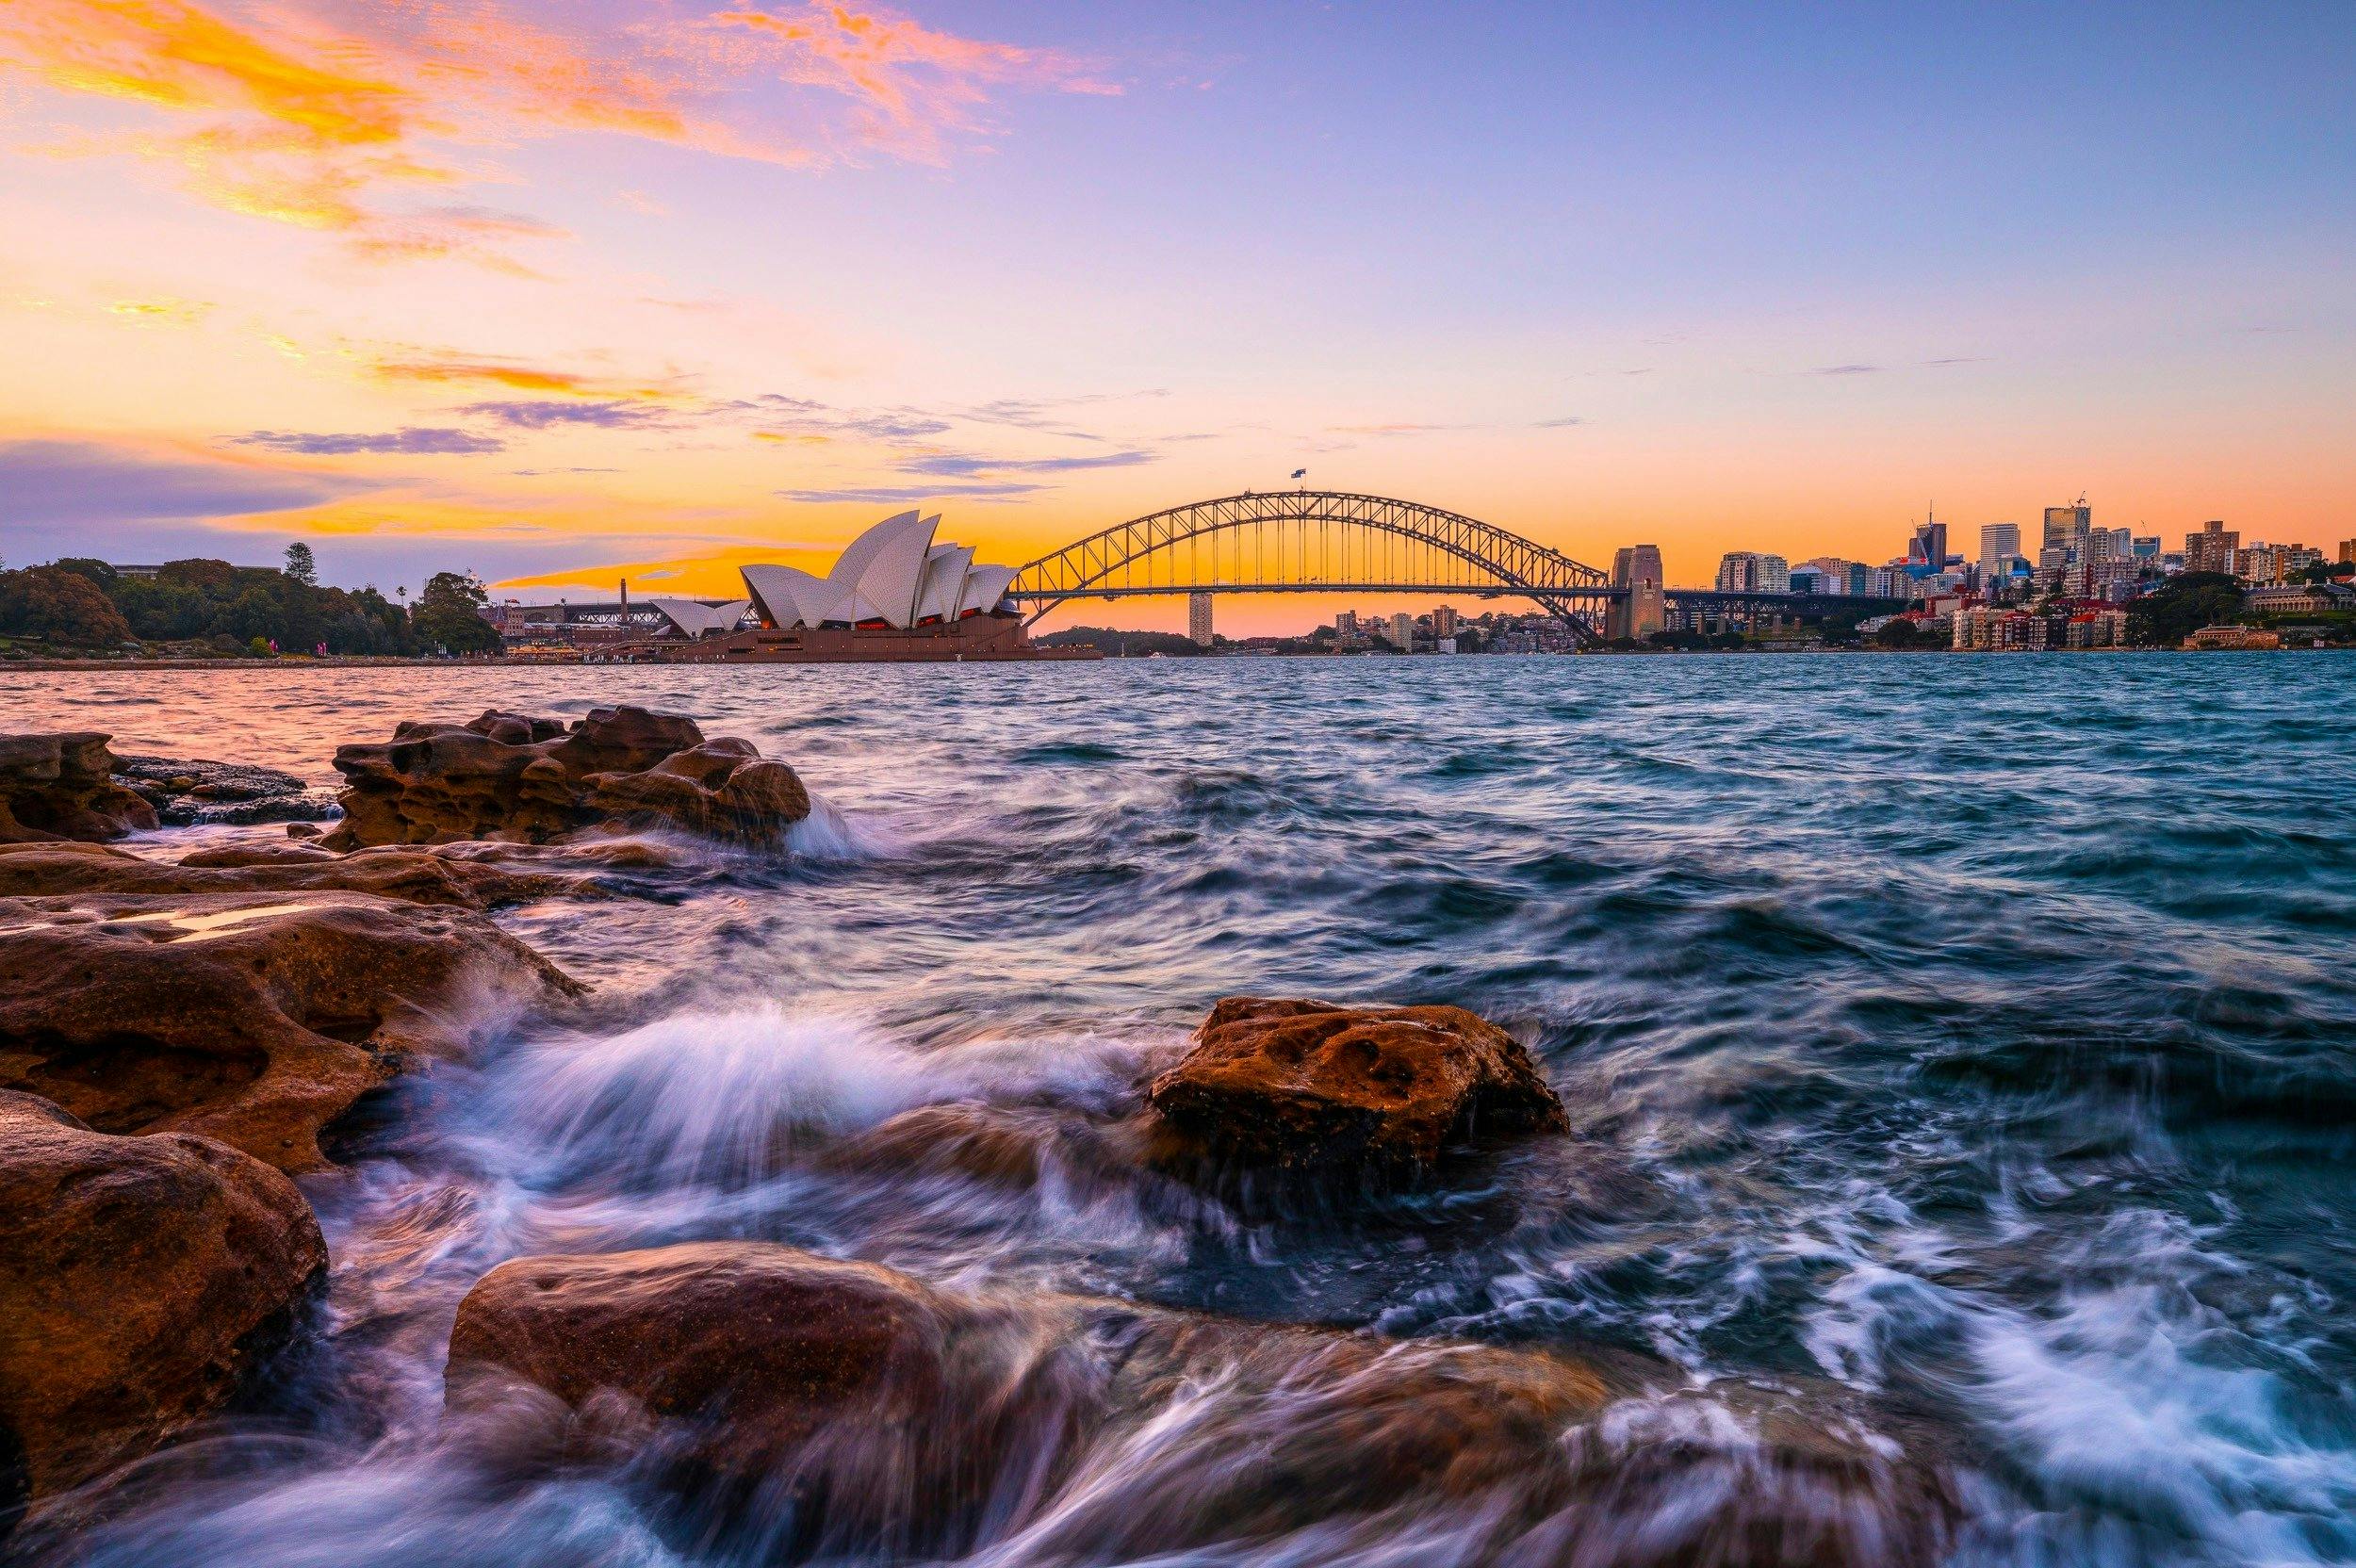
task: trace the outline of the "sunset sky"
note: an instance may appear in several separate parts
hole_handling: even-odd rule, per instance
[[[2251,538],[2334,543],[2356,522],[2356,6],[1797,6],[934,3],[894,8],[674,0],[4,0],[0,26],[0,557],[269,560],[307,538],[328,580],[391,586],[460,565],[529,598],[597,588],[732,592],[738,561],[815,562],[877,516],[923,501],[989,558],[1015,563],[1129,515],[1285,479],[1445,505],[1607,565],[1615,546],[1658,541],[1673,582],[1705,581],[1727,547],[1888,560],[1929,500],[1958,540],[2086,493],[2099,522],[2171,535],[2217,516]],[[1303,605],[1221,608],[1223,629],[1299,625]],[[1121,609],[1123,625],[1176,625],[1180,604]]]

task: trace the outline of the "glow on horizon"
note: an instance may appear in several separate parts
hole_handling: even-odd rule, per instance
[[[1890,7],[1843,24],[1713,6],[1397,14],[1219,5],[726,5],[535,0],[19,0],[0,11],[0,556],[216,554],[258,561],[308,537],[332,580],[408,582],[452,564],[510,584],[727,592],[742,561],[826,555],[879,515],[922,499],[988,557],[1017,562],[1124,517],[1310,471],[1313,483],[1448,506],[1606,564],[1618,545],[1658,542],[1673,582],[1705,581],[1726,548],[1886,561],[1932,499],[1957,541],[2086,492],[2102,520],[2171,536],[2220,515],[2250,536],[2329,544],[2356,532],[2356,12],[2285,5],[2138,25],[2137,12],[2092,7],[2021,36],[1976,10]],[[1219,607],[1226,630],[1297,629],[1333,604],[1282,597]],[[1119,605],[1124,625],[1179,627],[1175,599]]]

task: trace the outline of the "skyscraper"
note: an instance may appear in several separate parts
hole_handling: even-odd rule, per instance
[[[1909,549],[1909,559],[1922,562],[1933,575],[1944,570],[1947,557],[1946,525],[1931,518],[1915,528]]]
[[[2090,507],[2082,499],[2069,506],[2045,508],[2043,515],[2042,549],[2079,550],[2084,538],[2090,531]]]
[[[2004,569],[2005,558],[2020,555],[2021,536],[2019,525],[2012,523],[1993,523],[1981,527],[1978,564],[1984,576],[1993,576]]]
[[[1665,623],[1661,560],[1658,547],[1651,544],[1619,548],[1615,553],[1612,580],[1614,587],[1628,589],[1627,597],[1613,601],[1607,616],[1607,633],[1613,638],[1644,639],[1662,629]]]
[[[1206,592],[1198,592],[1188,595],[1188,636],[1195,644],[1206,649],[1214,645],[1212,596]]]
[[[1390,616],[1390,640],[1399,652],[1404,653],[1412,651],[1414,645],[1415,621],[1412,615],[1404,612],[1399,612]]]

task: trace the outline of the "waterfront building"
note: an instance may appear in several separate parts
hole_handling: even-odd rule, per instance
[[[1413,616],[1402,611],[1390,616],[1390,640],[1399,652],[1405,653],[1412,652],[1415,643],[1415,621]]]
[[[825,578],[784,564],[753,564],[740,569],[754,610],[771,629],[842,627],[875,629],[904,629],[943,624],[996,612],[1020,567],[976,564],[971,547],[933,542],[940,515],[924,516],[912,510],[879,522],[850,543]]]
[[[1188,637],[1199,646],[1209,649],[1214,643],[1212,595],[1206,592],[1195,592],[1188,595]]]
[[[1659,547],[1650,544],[1623,547],[1615,552],[1612,585],[1628,590],[1627,597],[1612,602],[1607,617],[1608,634],[1614,638],[1644,639],[1665,627],[1664,580]]]
[[[1785,558],[1772,553],[1735,551],[1723,555],[1716,582],[1716,591],[1724,593],[1784,594],[1790,592],[1789,564]]]
[[[2256,650],[2278,649],[2282,645],[2279,632],[2237,625],[2219,625],[2201,628],[2185,638],[2182,647],[2188,650]]]
[[[2271,614],[2306,614],[2356,612],[2356,588],[2335,584],[2257,586],[2243,593],[2243,605],[2246,610]]]
[[[2234,574],[2240,543],[2238,531],[2226,530],[2221,520],[2210,520],[2201,530],[2187,534],[2184,554],[2185,571]]]
[[[2258,541],[2237,551],[2234,568],[2235,575],[2253,582],[2269,583],[2281,581],[2284,575],[2283,550]]]
[[[485,606],[479,612],[508,645],[521,646],[594,648],[611,644],[651,642],[691,642],[733,632],[751,608],[748,599],[705,600],[671,597],[638,599],[623,597],[613,600],[559,600],[552,604],[530,605],[509,600]]]
[[[1334,622],[1334,629],[1337,638],[1346,642],[1355,640],[1359,634],[1359,620],[1356,611],[1344,610],[1337,612]]]
[[[1438,639],[1450,639],[1454,637],[1459,620],[1458,612],[1450,606],[1443,605],[1435,608],[1432,616],[1433,636]],[[1443,651],[1454,651],[1452,647]]]

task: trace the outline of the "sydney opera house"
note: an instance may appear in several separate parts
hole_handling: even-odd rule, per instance
[[[741,568],[751,613],[760,624],[748,629],[696,636],[680,643],[647,645],[646,651],[663,660],[705,662],[1007,660],[1093,657],[1093,650],[1045,649],[1033,646],[1006,594],[1021,568],[976,564],[972,547],[934,540],[940,517],[911,511],[885,519],[853,540],[824,577],[786,565],[756,564]]]

